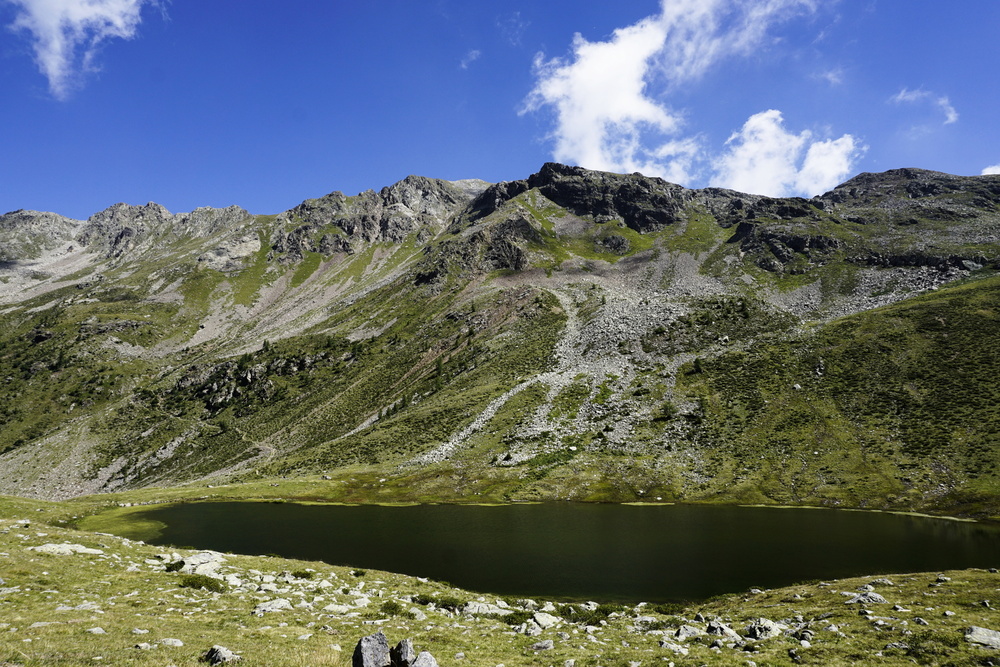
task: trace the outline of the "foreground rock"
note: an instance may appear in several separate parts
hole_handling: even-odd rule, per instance
[[[411,639],[404,639],[390,650],[388,640],[384,633],[380,631],[374,634],[364,637],[358,642],[352,657],[352,667],[438,667],[438,663],[431,653],[427,651],[416,653]]]
[[[208,662],[211,665],[234,662],[242,660],[242,656],[238,655],[224,646],[218,645],[214,645],[199,659],[204,662]]]
[[[985,646],[995,649],[1000,649],[1000,632],[976,626],[972,626],[966,631],[965,638],[968,642]]]

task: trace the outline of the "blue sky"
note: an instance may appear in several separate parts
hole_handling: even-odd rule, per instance
[[[173,211],[238,204],[255,213],[273,213],[336,189],[350,194],[390,184],[412,173],[447,179],[508,180],[527,177],[549,159],[621,172],[641,171],[692,187],[716,185],[773,195],[815,195],[860,172],[911,166],[969,175],[1000,170],[1000,1],[977,0],[959,3],[904,0],[635,0],[625,3],[567,0],[527,1],[387,0],[309,2],[298,0],[0,0],[0,148],[0,212],[28,207],[82,219],[116,202],[158,202]]]

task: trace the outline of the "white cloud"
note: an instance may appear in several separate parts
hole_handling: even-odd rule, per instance
[[[467,69],[475,61],[481,57],[481,51],[477,50],[471,50],[464,56],[460,62],[461,69]]]
[[[6,0],[19,9],[11,28],[31,33],[37,66],[48,79],[50,91],[57,99],[65,99],[74,87],[79,85],[78,75],[95,70],[94,61],[99,44],[110,38],[130,39],[134,36],[141,19],[140,13],[143,5],[152,4],[156,0]]]
[[[945,125],[954,123],[958,121],[959,115],[947,96],[938,96],[933,92],[922,89],[911,90],[904,88],[889,100],[895,104],[909,103],[917,103],[925,100],[929,100],[939,108],[945,117],[944,123]]]
[[[821,72],[815,75],[815,78],[825,81],[832,86],[838,86],[844,83],[844,72],[842,68],[833,69]]]
[[[726,143],[728,150],[715,162],[716,172],[712,180],[713,185],[750,193],[774,196],[797,194],[815,195],[827,191],[842,181],[848,175],[852,163],[865,150],[853,136],[846,135],[834,140],[813,141],[811,132],[805,131],[795,135],[784,128],[782,113],[776,110],[769,110],[754,115]]]
[[[743,129],[728,141],[728,151],[714,164],[703,137],[687,129],[687,116],[664,101],[664,96],[697,79],[725,59],[749,53],[767,43],[770,27],[795,15],[815,11],[815,0],[763,0],[755,3],[736,0],[661,0],[660,13],[615,31],[607,41],[590,42],[577,33],[568,57],[548,59],[540,53],[535,60],[536,85],[526,100],[522,113],[550,108],[555,114],[553,158],[593,169],[623,172],[637,171],[685,184],[704,173],[717,172],[716,181],[730,183],[760,181],[763,189],[774,193],[776,183],[781,191],[817,193],[816,188],[826,186],[831,174],[846,174],[859,148],[850,134],[833,141],[811,142],[809,133],[794,135],[782,129],[780,113],[771,110],[751,117]],[[774,174],[739,175],[740,163],[754,163],[759,170],[778,169]],[[825,77],[832,83],[839,73]]]
[[[1000,164],[990,166],[986,167],[982,170],[981,175],[1000,175]]]

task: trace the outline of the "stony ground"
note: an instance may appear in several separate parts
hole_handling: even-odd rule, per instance
[[[246,556],[157,547],[119,537],[62,528],[48,511],[24,505],[4,510],[0,525],[0,665],[195,665],[212,646],[219,645],[240,656],[244,665],[347,665],[360,638],[382,630],[391,644],[410,638],[417,652],[429,650],[440,665],[504,666],[524,665],[603,666],[801,664],[826,665],[867,664],[981,665],[1000,664],[1000,622],[1000,574],[979,570],[866,577],[744,592],[693,605],[618,605],[506,599],[461,590],[419,578],[262,556]]]

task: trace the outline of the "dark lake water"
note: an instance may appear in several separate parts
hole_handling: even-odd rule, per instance
[[[218,502],[185,504],[152,510],[143,515],[167,524],[156,542],[246,554],[270,554],[428,577],[477,591],[551,599],[589,599],[601,601],[691,601],[755,587],[770,588],[814,579],[978,567],[1000,567],[1000,530],[997,526],[872,512],[692,505],[638,506],[559,503],[494,507],[442,505],[404,507],[299,505],[291,503]]]

